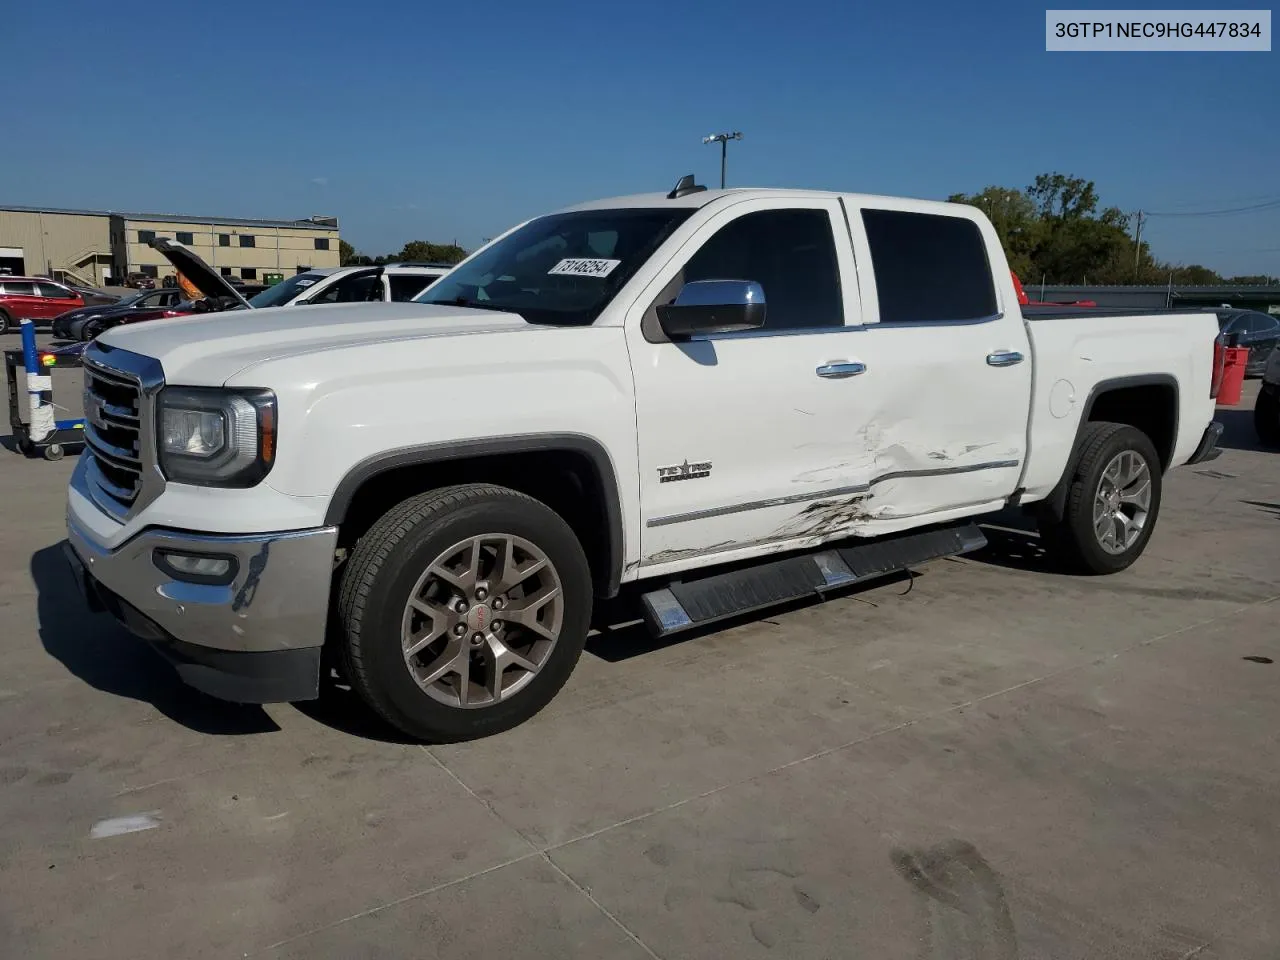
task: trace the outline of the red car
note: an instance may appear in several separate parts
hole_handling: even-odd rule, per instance
[[[5,275],[0,277],[0,335],[19,324],[22,320],[31,319],[38,325],[50,325],[53,318],[66,311],[84,306],[84,301],[81,296],[63,285],[43,278],[16,277]]]

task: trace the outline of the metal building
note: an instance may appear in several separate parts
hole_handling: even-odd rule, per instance
[[[339,266],[339,230],[337,218],[317,217],[301,220],[246,219],[7,206],[0,206],[0,273],[42,275],[89,286],[101,286],[113,278],[117,283],[133,272],[159,279],[173,273],[171,265],[146,242],[156,236],[168,236],[188,245],[225,276],[265,282],[273,275],[289,276],[303,269]]]

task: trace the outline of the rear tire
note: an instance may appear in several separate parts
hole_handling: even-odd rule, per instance
[[[590,625],[593,584],[584,551],[568,523],[545,505],[512,489],[471,483],[428,492],[403,501],[385,513],[356,545],[342,575],[337,608],[346,674],[361,697],[389,723],[414,738],[434,743],[473,740],[509,729],[537,714],[560,690],[577,663]]]
[[[0,336],[8,332],[11,324],[11,319],[8,313],[0,309]]]
[[[1080,441],[1081,452],[1068,491],[1062,520],[1041,522],[1041,532],[1048,548],[1068,568],[1088,574],[1112,574],[1127,568],[1142,554],[1154,529],[1161,501],[1161,462],[1150,439],[1138,429],[1124,424],[1096,422],[1088,424]]]
[[[1265,445],[1271,447],[1280,447],[1280,391],[1264,391],[1259,393],[1254,410],[1254,425],[1260,441]]]

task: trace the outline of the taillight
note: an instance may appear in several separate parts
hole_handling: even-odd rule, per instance
[[[1215,338],[1213,349],[1213,367],[1211,381],[1210,397],[1214,399],[1218,397],[1225,376],[1226,356],[1226,349],[1220,335]]]

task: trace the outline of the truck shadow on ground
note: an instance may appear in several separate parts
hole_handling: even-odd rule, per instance
[[[297,711],[316,723],[345,734],[363,739],[392,744],[416,745],[424,742],[401,732],[381,718],[345,681],[327,671],[321,678],[319,699],[291,703]]]
[[[228,703],[208,696],[185,685],[166,661],[146,643],[130,634],[106,613],[92,613],[78,591],[59,544],[38,550],[31,558],[30,572],[37,591],[38,630],[44,649],[79,679],[106,693],[150,703],[166,717],[192,730],[203,733],[229,735],[258,734],[280,729],[261,707]]]
[[[1219,442],[1220,448],[1247,451],[1276,452],[1261,443],[1254,425],[1254,414],[1252,409],[1219,408],[1215,411],[1214,419],[1224,425],[1224,430]]]

